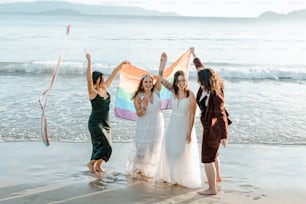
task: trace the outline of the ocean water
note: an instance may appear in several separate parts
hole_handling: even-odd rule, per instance
[[[157,73],[161,51],[167,51],[169,65],[190,47],[194,47],[197,54],[208,67],[213,67],[225,79],[225,102],[233,123],[229,129],[229,143],[235,143],[288,145],[293,144],[306,145],[306,37],[305,20],[287,21],[267,21],[252,19],[201,18],[181,17],[141,17],[119,16],[26,16],[0,15],[0,142],[21,141],[40,141],[40,122],[41,112],[38,102],[41,93],[48,87],[55,64],[64,45],[66,26],[71,24],[71,33],[63,53],[62,63],[46,108],[51,143],[55,141],[80,142],[88,142],[90,137],[87,127],[87,122],[91,107],[88,99],[85,74],[86,62],[84,48],[92,55],[93,69],[103,71],[107,76],[122,60],[128,60],[133,64],[148,70],[153,73]],[[114,116],[115,95],[119,76],[109,89],[112,99],[110,116],[112,128],[112,139],[116,142],[131,142],[135,134],[135,122],[124,120]],[[198,87],[195,70],[191,64],[189,83],[190,87],[195,93]],[[197,136],[201,137],[201,127],[198,114],[195,123]],[[169,117],[169,111],[163,111],[166,122]]]

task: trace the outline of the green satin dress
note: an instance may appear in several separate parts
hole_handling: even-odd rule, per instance
[[[93,148],[92,153],[91,160],[96,160],[103,159],[104,161],[108,161],[110,157],[112,152],[111,131],[109,121],[109,114],[110,96],[107,92],[108,98],[104,99],[104,98],[97,94],[95,98],[91,100],[92,110],[88,123],[88,127],[91,135],[91,139]]]

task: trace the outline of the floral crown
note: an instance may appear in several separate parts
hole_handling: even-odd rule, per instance
[[[145,78],[154,78],[149,74],[145,74],[141,76],[141,80],[143,80]]]

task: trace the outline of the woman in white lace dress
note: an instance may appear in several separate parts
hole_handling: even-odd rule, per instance
[[[172,110],[168,125],[167,126],[165,136],[162,144],[160,161],[158,170],[155,176],[155,180],[162,180],[169,183],[179,185],[190,188],[197,188],[201,187],[201,178],[198,148],[197,140],[194,129],[194,123],[196,107],[196,102],[194,93],[187,88],[187,81],[183,71],[177,71],[174,76],[173,84],[164,79],[161,79],[161,83],[168,89],[172,91],[171,106]]]
[[[141,80],[137,89],[133,96],[134,104],[138,118],[136,128],[136,135],[132,147],[129,159],[127,163],[126,170],[128,174],[135,175],[140,175],[148,177],[153,177],[155,174],[157,169],[158,161],[160,157],[160,150],[164,132],[164,121],[162,113],[160,109],[160,98],[159,93],[161,86],[159,78],[154,85],[153,82],[153,78],[148,74],[142,76]],[[161,58],[160,66],[164,66],[163,58]]]

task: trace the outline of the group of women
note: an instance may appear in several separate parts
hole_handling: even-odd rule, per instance
[[[197,139],[194,128],[195,115],[197,103],[201,111],[201,123],[203,128],[201,161],[203,161],[208,182],[208,189],[197,193],[207,195],[213,195],[217,194],[216,183],[221,181],[219,168],[218,151],[220,145],[227,146],[228,128],[227,114],[224,106],[223,81],[213,69],[205,67],[200,60],[194,53],[194,48],[190,48],[194,58],[193,62],[197,70],[198,78],[198,82],[200,86],[196,95],[192,91],[188,89],[187,77],[183,71],[178,71],[174,74],[174,78],[172,83],[163,77],[163,72],[165,68],[167,60],[167,53],[162,53],[160,61],[159,74],[154,84],[152,75],[146,74],[142,76],[137,89],[132,97],[138,118],[137,122],[135,138],[127,164],[126,171],[130,174],[148,177],[152,177],[157,181],[163,181],[168,183],[175,184],[190,188],[200,188],[202,184],[201,177]],[[112,152],[109,121],[108,117],[109,113],[110,96],[107,89],[122,67],[129,62],[124,61],[114,70],[106,81],[102,73],[96,71],[92,72],[90,55],[87,52],[86,57],[88,61],[87,72],[87,81],[89,97],[92,105],[92,111],[89,119],[88,126],[91,136],[93,148],[91,159],[87,165],[90,171],[96,174],[97,178],[101,178],[101,174],[104,170],[101,166],[103,161],[107,162]],[[165,125],[160,107],[160,91],[162,85],[172,92],[171,102],[171,115],[165,130],[163,129]]]

